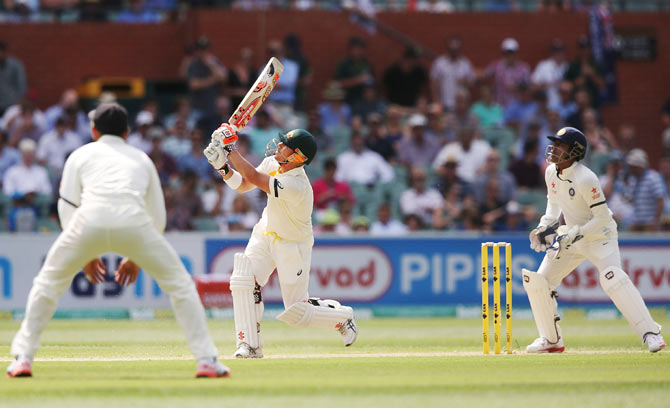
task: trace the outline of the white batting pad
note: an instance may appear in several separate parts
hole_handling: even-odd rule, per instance
[[[609,267],[602,271],[600,275],[600,280],[601,286],[641,339],[643,339],[645,334],[650,333],[659,334],[661,327],[652,318],[639,292],[632,282],[627,274],[621,269],[617,267]]]
[[[342,306],[335,308],[328,306],[318,306],[305,302],[299,302],[294,304],[277,316],[277,319],[295,327],[314,327],[327,328],[335,330],[343,324],[347,320],[353,317],[353,308]]]
[[[536,325],[540,336],[545,338],[551,343],[557,343],[560,337],[560,328],[558,324],[559,319],[557,308],[557,302],[552,296],[552,292],[545,277],[535,272],[526,269],[522,269],[523,285],[527,293]]]
[[[236,335],[236,343],[238,347],[244,342],[253,348],[259,348],[259,343],[257,313],[253,292],[255,285],[255,279],[251,272],[250,268],[249,261],[243,253],[236,253],[234,256],[234,264],[233,273],[230,280],[230,288],[233,299],[233,306]]]

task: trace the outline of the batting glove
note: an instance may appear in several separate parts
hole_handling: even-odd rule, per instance
[[[223,147],[230,146],[234,145],[238,139],[237,128],[236,126],[227,123],[223,123],[212,133],[211,138],[212,141],[219,141]]]
[[[221,169],[225,166],[227,161],[228,151],[224,150],[222,144],[217,140],[213,140],[207,147],[203,152],[204,155],[212,166],[217,171]]]

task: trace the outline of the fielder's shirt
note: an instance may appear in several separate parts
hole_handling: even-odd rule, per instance
[[[261,218],[257,225],[262,228],[263,232],[276,233],[282,240],[299,242],[313,239],[313,232],[311,219],[313,207],[313,193],[311,185],[303,167],[299,167],[284,173],[279,173],[279,164],[274,157],[267,157],[256,169],[260,172],[270,175],[268,201]]]
[[[557,220],[562,212],[568,227],[578,225],[582,227],[582,233],[585,239],[602,239],[607,238],[616,233],[617,226],[607,205],[605,197],[597,177],[589,168],[576,161],[569,167],[562,170],[561,174],[557,173],[556,165],[552,164],[547,167],[545,174],[548,201],[546,213],[540,221],[540,225],[550,225]]]

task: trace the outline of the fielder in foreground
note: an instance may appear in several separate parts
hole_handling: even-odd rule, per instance
[[[313,235],[311,219],[313,203],[313,190],[303,167],[311,162],[316,153],[317,147],[313,136],[305,130],[297,129],[284,134],[269,143],[264,161],[256,169],[235,150],[237,131],[232,125],[224,124],[212,134],[212,141],[204,151],[205,156],[230,187],[241,193],[257,188],[267,193],[268,201],[261,218],[254,228],[249,242],[244,252],[235,254],[230,285],[233,301],[237,351],[233,355],[238,358],[262,358],[263,343],[260,333],[260,322],[264,308],[261,296],[261,287],[266,284],[273,270],[277,269],[285,310],[276,318],[294,327],[321,327],[339,331],[346,347],[352,345],[358,336],[352,308],[340,305],[338,301],[309,298],[308,293]],[[227,165],[229,158],[236,171]]]
[[[120,284],[133,283],[141,265],[170,297],[175,316],[185,334],[190,350],[197,357],[197,377],[226,377],[230,371],[217,360],[218,353],[210,337],[206,323],[204,310],[191,278],[183,266],[177,254],[162,235],[167,220],[163,195],[156,168],[147,155],[124,142],[128,135],[127,114],[124,108],[114,102],[101,105],[89,115],[93,123],[92,134],[94,141],[74,151],[66,161],[61,182],[58,209],[63,231],[50,249],[29,294],[24,320],[11,345],[11,353],[17,358],[8,366],[7,373],[10,377],[32,376],[32,359],[38,349],[41,335],[56,309],[58,299],[70,284],[74,276],[83,266],[87,278],[95,284],[104,280],[104,264],[97,258],[105,252],[115,252],[125,256],[114,279]]]
[[[546,212],[529,236],[532,250],[547,252],[537,272],[523,270],[523,284],[528,296],[540,337],[525,349],[530,353],[562,352],[565,348],[558,323],[560,319],[558,314],[555,289],[570,272],[587,258],[599,269],[600,285],[651,352],[657,352],[666,346],[660,332],[661,328],[652,318],[639,292],[622,268],[618,244],[617,226],[608,207],[597,176],[580,162],[586,154],[587,144],[585,136],[576,128],[566,127],[548,138],[554,143],[547,147],[545,156],[548,164],[545,175],[548,200]],[[567,223],[555,232],[561,213]]]

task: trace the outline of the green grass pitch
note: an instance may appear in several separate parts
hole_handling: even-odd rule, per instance
[[[0,383],[0,406],[5,407],[215,407],[426,407],[641,407],[670,406],[670,349],[654,354],[647,353],[624,320],[587,321],[580,312],[567,312],[562,320],[567,352],[561,355],[528,355],[520,351],[536,336],[534,324],[531,320],[514,320],[515,355],[481,355],[481,320],[444,318],[408,319],[385,318],[359,321],[360,337],[355,345],[345,350],[337,333],[316,329],[293,329],[275,321],[263,322],[266,358],[259,360],[233,360],[227,357],[234,351],[233,322],[210,320],[210,330],[233,375],[228,379],[194,379],[195,368],[178,327],[171,318],[147,321],[103,320],[54,320],[48,326],[35,365],[33,378],[1,378]],[[9,320],[0,320],[0,354],[9,360],[9,343],[20,323]],[[665,327],[670,327],[670,319],[660,311],[653,316]]]

